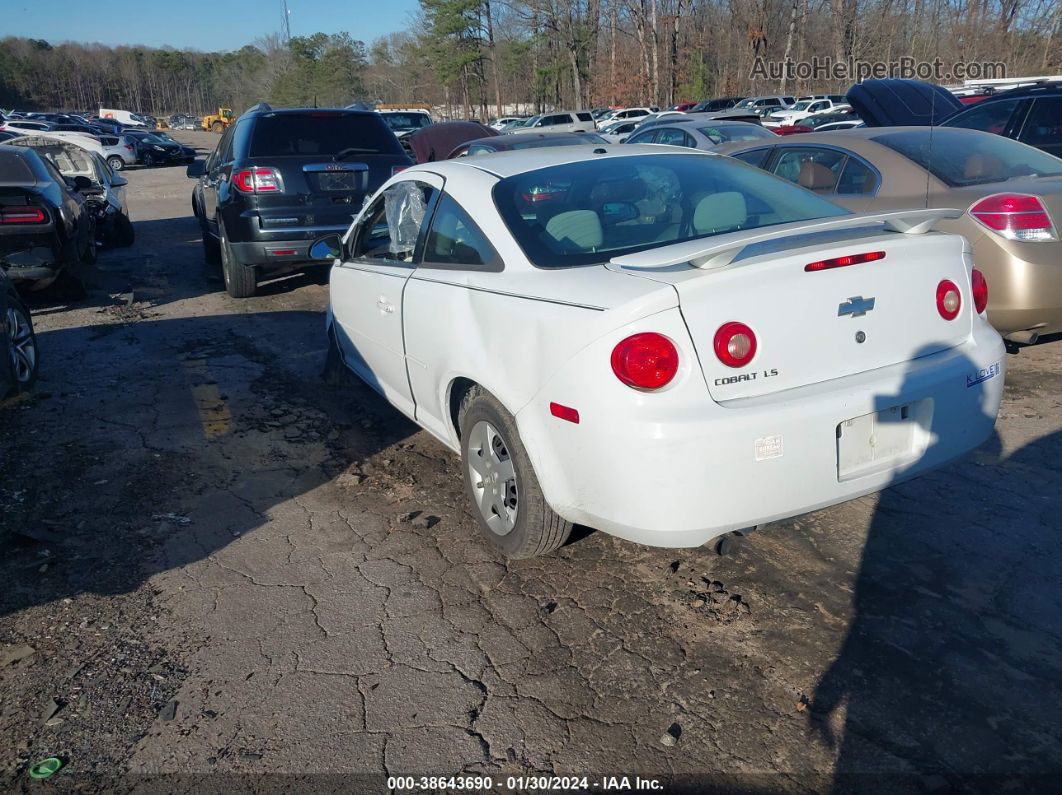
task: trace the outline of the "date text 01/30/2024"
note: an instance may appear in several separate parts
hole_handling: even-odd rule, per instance
[[[591,778],[587,776],[508,776],[504,781],[506,791],[586,791],[592,789],[607,791],[659,791],[664,788],[659,779],[623,776],[606,776],[599,778]],[[387,779],[387,786],[390,791],[489,791],[495,789],[494,779],[488,776],[393,776]]]

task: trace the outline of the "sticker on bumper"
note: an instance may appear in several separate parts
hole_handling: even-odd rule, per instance
[[[976,385],[991,379],[1000,374],[1001,370],[1001,365],[998,361],[987,367],[981,368],[974,373],[966,375],[966,387],[969,388]]]
[[[760,461],[782,457],[783,453],[783,438],[781,434],[755,439],[755,460]]]

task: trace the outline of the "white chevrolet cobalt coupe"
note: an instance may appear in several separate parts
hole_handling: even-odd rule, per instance
[[[978,445],[992,430],[1003,388],[1004,346],[984,315],[988,289],[962,237],[930,231],[934,222],[958,210],[917,210],[855,216],[799,187],[728,157],[681,149],[627,145],[536,149],[419,165],[396,174],[364,207],[345,236],[317,240],[313,256],[334,259],[327,324],[332,356],[381,393],[395,407],[462,456],[467,495],[485,537],[511,557],[528,557],[557,549],[577,522],[643,544],[674,547],[698,546],[738,529],[786,518],[863,495],[936,467]]]

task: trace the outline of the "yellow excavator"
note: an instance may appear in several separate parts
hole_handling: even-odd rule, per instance
[[[234,119],[231,108],[219,107],[217,114],[210,114],[203,116],[201,125],[203,130],[210,131],[221,134]]]

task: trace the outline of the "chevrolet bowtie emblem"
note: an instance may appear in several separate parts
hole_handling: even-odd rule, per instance
[[[868,312],[873,310],[875,305],[875,297],[865,299],[861,296],[850,297],[846,302],[840,304],[838,308],[838,317],[848,315],[855,317],[860,317],[865,316]]]

